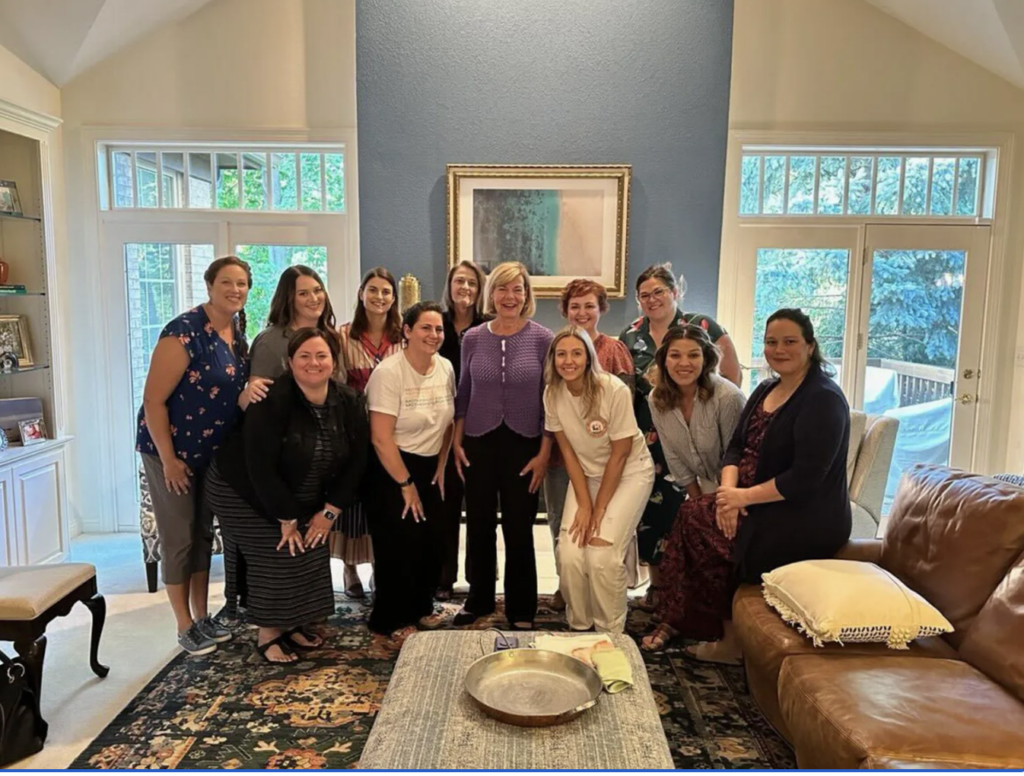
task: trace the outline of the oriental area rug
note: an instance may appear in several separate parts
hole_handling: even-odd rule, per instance
[[[237,635],[211,655],[194,658],[179,653],[127,706],[69,767],[73,769],[281,769],[358,768],[360,755],[381,705],[399,649],[390,639],[371,633],[364,625],[368,607],[339,595],[336,613],[322,628],[328,639],[325,647],[288,666],[267,665],[254,654],[255,630],[235,621],[225,621]],[[796,768],[792,751],[764,719],[746,689],[741,669],[699,664],[682,657],[679,648],[643,656],[677,769]],[[550,599],[542,596],[536,629],[565,630],[564,616],[548,608]],[[649,615],[633,608],[628,631],[638,635],[649,630]],[[476,629],[506,624],[500,612],[473,625]],[[454,615],[459,602],[445,604]]]

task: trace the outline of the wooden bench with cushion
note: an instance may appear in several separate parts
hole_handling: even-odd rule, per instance
[[[0,641],[12,641],[17,652],[32,672],[37,698],[40,692],[46,644],[45,628],[55,618],[67,615],[76,603],[83,602],[92,613],[92,625],[90,655],[90,667],[100,677],[105,677],[110,669],[98,662],[98,649],[106,614],[105,598],[97,592],[96,567],[86,563],[66,563],[15,567],[0,567]]]

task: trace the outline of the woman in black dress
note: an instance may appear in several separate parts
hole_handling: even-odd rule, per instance
[[[355,502],[369,451],[369,425],[364,397],[332,379],[338,360],[338,341],[313,328],[303,328],[294,333],[288,347],[289,372],[275,380],[264,400],[250,407],[241,426],[220,450],[209,472],[206,496],[226,535],[230,535],[245,561],[249,621],[259,627],[257,652],[270,663],[294,663],[296,649],[315,649],[324,643],[308,626],[335,612],[328,535],[340,510]]]
[[[489,320],[483,313],[483,291],[486,279],[480,268],[471,261],[463,260],[450,270],[447,277],[443,311],[444,339],[438,352],[452,364],[457,385],[460,376],[462,336],[469,330]],[[445,499],[442,506],[441,545],[441,569],[435,596],[438,601],[450,600],[458,576],[458,558],[461,520],[464,502],[464,485],[456,470],[454,457],[449,457],[445,473]],[[468,555],[464,577],[469,578]]]
[[[760,383],[748,400],[724,458],[717,494],[686,502],[679,510],[661,566],[663,593],[659,607],[662,623],[642,644],[647,650],[659,650],[678,632],[691,637],[714,639],[686,649],[691,656],[711,662],[737,664],[742,658],[731,625],[731,602],[736,583],[761,584],[761,574],[797,561],[832,557],[849,539],[852,522],[846,468],[850,431],[850,410],[839,386],[830,377],[831,369],[821,354],[810,319],[799,309],[780,309],[768,318],[764,340],[764,356],[777,377]],[[701,599],[689,594],[695,574],[702,580]],[[708,602],[714,600],[717,612],[709,611]]]

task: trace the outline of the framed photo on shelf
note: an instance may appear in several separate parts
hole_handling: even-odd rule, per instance
[[[16,183],[12,181],[0,180],[0,213],[7,213],[17,215],[22,215],[22,208],[18,192]]]
[[[19,368],[23,369],[34,366],[31,350],[27,318],[21,315],[6,315],[0,315],[0,353],[12,353],[17,356]]]
[[[40,417],[31,419],[21,420],[18,424],[22,444],[26,446],[44,441],[47,439],[44,419]]]
[[[629,200],[631,176],[631,165],[447,165],[448,268],[468,258],[487,274],[501,261],[518,260],[527,266],[537,298],[557,298],[566,284],[574,278],[584,277],[604,284],[611,298],[623,298],[626,293]]]

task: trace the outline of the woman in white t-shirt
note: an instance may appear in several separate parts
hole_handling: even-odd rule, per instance
[[[555,434],[570,479],[557,548],[560,571],[560,590],[566,602],[568,623],[573,630],[623,631],[627,610],[627,574],[625,554],[651,493],[654,480],[654,464],[634,416],[632,393],[624,383],[601,370],[591,338],[582,327],[568,326],[556,334],[548,353],[545,371],[545,426]]]
[[[433,594],[442,558],[439,549],[445,464],[453,430],[455,383],[453,365],[437,353],[444,338],[442,310],[435,302],[424,302],[412,306],[404,313],[403,334],[407,347],[382,361],[372,373],[366,388],[375,461],[368,472],[369,498],[373,507],[368,520],[376,561],[376,586],[374,606],[368,622],[370,628],[401,642],[418,627],[430,629],[443,625],[443,617],[433,613]]]

